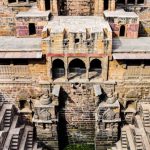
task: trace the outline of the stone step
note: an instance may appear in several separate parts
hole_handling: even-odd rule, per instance
[[[4,123],[11,122],[11,119],[4,119]]]
[[[14,146],[18,146],[18,142],[14,142],[10,145]]]
[[[12,142],[18,142],[18,139],[14,139],[13,137]]]
[[[6,112],[5,117],[11,117],[11,113],[7,113]]]

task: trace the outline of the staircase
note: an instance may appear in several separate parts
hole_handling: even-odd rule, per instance
[[[32,131],[28,131],[27,140],[26,145],[26,149],[28,150],[32,150],[33,148],[33,128]]]
[[[150,118],[149,111],[147,110],[143,110],[143,119],[144,127],[150,127]]]
[[[3,94],[0,92],[0,102],[4,102],[5,101],[4,98]]]
[[[6,109],[4,120],[4,127],[10,127],[11,126],[12,118],[13,120],[12,115],[12,110],[10,109]]]
[[[121,138],[122,150],[127,150],[128,144],[126,131],[122,129]]]
[[[11,141],[11,150],[18,150],[19,139],[19,135],[18,134],[14,134]]]
[[[143,150],[144,149],[143,146],[142,139],[141,135],[136,135],[135,139],[136,145],[136,150]]]

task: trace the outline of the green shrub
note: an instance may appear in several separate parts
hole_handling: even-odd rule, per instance
[[[68,145],[64,150],[94,150],[94,145],[82,144],[76,144],[72,145]]]

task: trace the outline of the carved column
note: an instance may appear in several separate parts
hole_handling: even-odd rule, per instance
[[[45,11],[45,1],[44,0],[40,0],[40,5],[39,3],[40,7],[39,5],[41,11]]]
[[[111,6],[110,9],[111,11],[115,11],[115,0],[111,0],[110,2]]]
[[[53,80],[52,73],[52,59],[50,57],[50,60],[48,62],[48,67],[47,65],[48,69],[48,74],[51,82]]]
[[[88,82],[89,78],[89,59],[88,57],[86,64],[86,79]]]
[[[104,81],[106,81],[108,77],[108,56],[104,58],[103,57],[102,66],[102,77]]]
[[[64,63],[65,67],[65,80],[68,81],[68,59],[66,55],[65,57],[65,62],[64,60],[65,65]]]
[[[111,0],[108,0],[108,10],[111,11]]]
[[[104,0],[95,0],[95,4],[93,5],[95,5],[94,9],[95,7],[94,11],[94,15],[102,15],[103,14],[104,4]]]
[[[52,3],[52,9],[51,9],[53,14],[56,15],[58,15],[58,11],[57,0],[53,0]]]

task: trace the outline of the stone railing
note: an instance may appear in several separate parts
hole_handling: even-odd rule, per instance
[[[30,73],[29,69],[27,65],[17,65],[15,66],[11,65],[13,66],[9,65],[0,65],[0,79],[14,79],[12,80],[19,79],[29,79],[30,77]]]
[[[124,74],[124,78],[125,80],[136,79],[141,79],[145,80],[150,79],[150,69],[146,68],[148,69],[141,69],[131,68],[133,69],[128,69]]]

